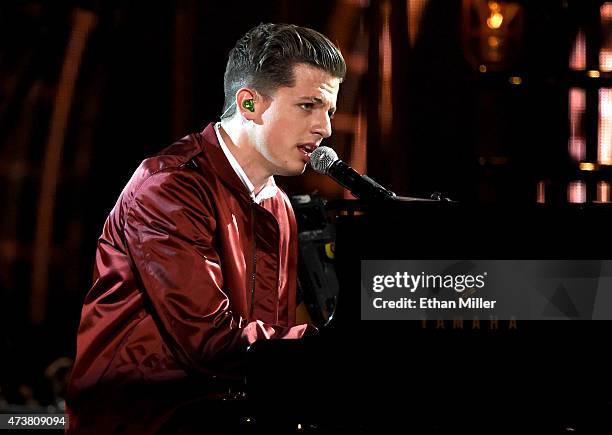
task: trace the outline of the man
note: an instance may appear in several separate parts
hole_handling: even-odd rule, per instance
[[[244,354],[250,344],[261,339],[301,338],[308,330],[308,325],[295,325],[297,234],[295,218],[287,195],[275,186],[273,175],[300,175],[304,170],[310,154],[329,135],[339,87],[346,69],[341,53],[328,39],[316,31],[292,25],[261,24],[248,32],[231,51],[224,78],[225,100],[221,122],[208,125],[202,133],[189,135],[154,157],[145,160],[132,176],[107,220],[98,244],[93,286],[85,298],[77,340],[77,353],[69,388],[69,432],[138,432],[159,430],[164,420],[184,402],[200,395],[223,396],[234,379],[240,381],[244,372]]]

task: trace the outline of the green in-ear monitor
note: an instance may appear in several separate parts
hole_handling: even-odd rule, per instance
[[[254,101],[251,99],[247,99],[243,101],[242,105],[245,109],[251,111],[249,112],[254,112]]]

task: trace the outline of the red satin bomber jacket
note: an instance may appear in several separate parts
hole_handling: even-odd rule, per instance
[[[294,326],[297,265],[297,233],[295,217],[287,196],[279,189],[276,196],[256,205],[221,150],[211,123],[202,133],[189,135],[154,157],[144,160],[127,184],[107,219],[98,242],[93,284],[84,301],[77,339],[77,353],[69,387],[69,407],[78,409],[78,396],[92,389],[104,389],[105,385],[135,385],[186,379],[191,373],[229,379],[242,376],[244,351],[257,339],[302,337],[307,325]]]

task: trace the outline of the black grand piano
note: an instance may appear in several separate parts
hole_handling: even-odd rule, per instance
[[[462,430],[479,433],[612,433],[612,358],[609,352],[612,322],[579,317],[566,320],[536,320],[463,322],[461,326],[442,320],[410,321],[394,320],[380,321],[360,319],[361,260],[395,260],[457,258],[462,259],[606,260],[612,247],[612,209],[604,204],[552,206],[539,205],[523,206],[473,205],[439,201],[414,201],[368,204],[350,200],[326,206],[326,213],[334,218],[323,223],[312,217],[321,212],[321,203],[305,201],[296,207],[302,233],[301,265],[300,280],[309,282],[311,295],[303,297],[320,315],[313,315],[320,327],[320,334],[297,341],[261,341],[249,350],[247,386],[254,417],[262,428],[330,433],[456,433]],[[602,277],[599,282],[612,290],[612,277]],[[334,256],[329,255],[330,239],[335,241]],[[324,294],[326,286],[333,288],[325,299]]]

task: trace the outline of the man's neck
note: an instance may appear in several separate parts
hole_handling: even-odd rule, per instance
[[[262,162],[263,158],[259,152],[254,148],[249,139],[247,134],[237,122],[241,122],[230,119],[222,121],[220,126],[219,131],[226,145],[253,185],[256,195],[264,187],[272,175],[264,166]]]

